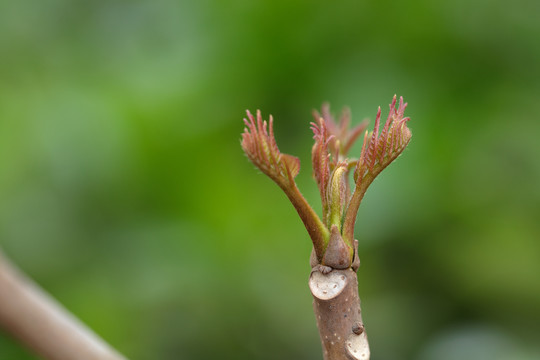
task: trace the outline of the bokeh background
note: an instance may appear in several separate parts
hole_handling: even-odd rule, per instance
[[[253,168],[242,153],[239,142],[245,108],[274,115],[276,137],[282,151],[300,156],[303,167],[297,183],[317,211],[321,211],[318,192],[310,174],[311,110],[330,100],[335,113],[348,104],[356,122],[373,117],[380,104],[385,112],[394,93],[406,97],[413,139],[406,152],[373,183],[361,207],[355,233],[361,244],[360,293],[374,360],[540,359],[540,1],[426,1],[186,1],[103,1],[0,1],[0,246],[21,268],[109,342],[132,359],[322,359],[308,288],[310,241],[297,215],[277,186]],[[6,334],[0,332],[0,359],[37,359]]]

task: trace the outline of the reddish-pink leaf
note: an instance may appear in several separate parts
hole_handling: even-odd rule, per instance
[[[288,173],[293,178],[295,178],[298,174],[300,170],[300,162],[299,158],[296,157],[288,154],[281,154],[280,158]]]

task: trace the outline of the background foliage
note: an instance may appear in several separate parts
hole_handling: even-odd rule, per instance
[[[282,151],[300,156],[303,163],[298,185],[319,212],[320,206],[310,167],[310,111],[328,99],[336,112],[344,105],[350,105],[356,123],[368,116],[373,120],[378,104],[386,111],[394,92],[408,100],[413,140],[403,156],[372,185],[360,209],[356,236],[360,241],[360,291],[374,360],[535,359],[540,358],[540,159],[540,45],[540,3],[532,0],[504,1],[284,1],[121,1],[0,1],[0,245],[15,262],[85,322],[132,359],[318,359],[322,357],[307,284],[310,244],[306,231],[283,193],[243,157],[239,142],[245,108],[274,114],[277,139]],[[0,333],[0,359],[36,359],[8,336]]]

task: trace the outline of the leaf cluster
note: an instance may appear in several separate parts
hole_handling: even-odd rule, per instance
[[[362,199],[369,186],[378,175],[383,170],[401,154],[409,142],[412,135],[407,125],[409,118],[403,116],[407,105],[401,96],[398,104],[395,95],[389,107],[389,114],[381,130],[381,111],[380,106],[375,119],[374,131],[366,132],[367,120],[350,129],[351,118],[349,109],[344,109],[338,122],[332,115],[328,104],[323,104],[320,115],[317,111],[313,112],[315,120],[311,125],[315,140],[312,150],[313,175],[318,186],[321,198],[323,214],[322,221],[299,191],[294,180],[300,169],[300,162],[297,157],[279,152],[273,132],[273,119],[270,115],[268,123],[262,119],[261,112],[257,111],[256,119],[248,110],[241,145],[249,160],[265,174],[278,184],[288,197],[300,216],[313,242],[317,258],[322,260],[330,237],[330,229],[337,228],[346,244],[352,249],[353,245],[356,216]],[[348,157],[348,153],[363,132],[364,138],[361,153],[358,159]],[[349,173],[353,170],[353,181],[354,189],[351,193],[349,182]]]

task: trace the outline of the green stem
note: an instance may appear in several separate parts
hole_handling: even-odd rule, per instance
[[[330,234],[328,230],[314,210],[311,207],[303,196],[294,182],[289,186],[284,184],[278,183],[289,199],[295,208],[305,226],[312,241],[318,259],[321,260],[328,243]]]
[[[356,187],[347,208],[342,232],[343,238],[348,244],[352,246],[354,241],[354,229],[358,211],[361,202],[364,196],[367,189],[374,179],[376,175],[371,177],[369,173],[359,182]]]

